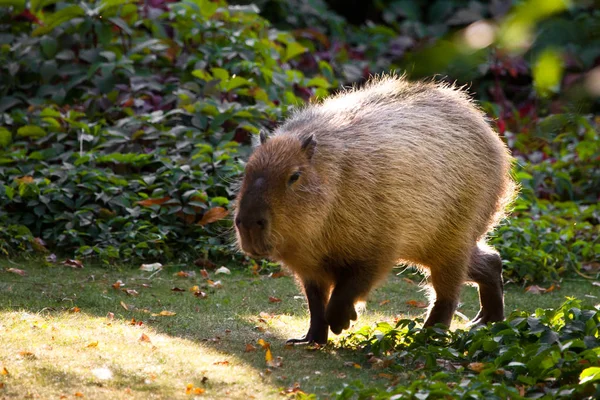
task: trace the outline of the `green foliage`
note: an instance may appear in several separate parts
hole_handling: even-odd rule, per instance
[[[583,205],[572,202],[559,202],[537,201],[532,204],[522,200],[517,200],[514,215],[506,220],[492,235],[491,242],[500,253],[504,261],[504,277],[515,282],[550,281],[557,280],[567,273],[581,270],[583,263],[593,263],[600,252],[600,208],[597,204],[591,205]]]
[[[598,361],[600,357],[600,311],[595,308],[582,307],[578,301],[571,299],[557,309],[544,310],[539,309],[532,315],[522,312],[515,312],[506,321],[465,331],[450,331],[434,328],[425,329],[417,328],[413,320],[400,320],[395,327],[383,322],[373,327],[366,327],[346,338],[344,345],[364,347],[374,352],[389,368],[390,372],[397,373],[400,378],[395,385],[386,390],[365,387],[362,383],[356,382],[337,393],[334,398],[340,399],[459,398],[490,399],[515,398],[550,398],[554,399],[595,398],[600,395],[600,384],[598,380]]]
[[[330,83],[318,74],[306,76],[288,64],[306,50],[291,35],[271,29],[268,22],[257,15],[253,8],[230,7],[223,1],[154,2],[154,7],[126,0],[73,3],[65,2],[31,2],[26,13],[17,8],[0,8],[0,108],[0,211],[0,225],[11,227],[0,235],[0,245],[4,252],[19,252],[34,237],[41,238],[53,249],[82,256],[96,255],[104,259],[167,258],[197,253],[218,257],[231,255],[229,220],[206,223],[201,218],[214,207],[228,207],[234,193],[233,184],[243,168],[238,159],[248,154],[251,136],[263,129],[271,129],[286,113],[288,108],[326,90]],[[31,234],[10,236],[15,231],[27,230]],[[13,18],[21,11],[19,23]]]

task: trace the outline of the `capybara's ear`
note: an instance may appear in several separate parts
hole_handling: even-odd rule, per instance
[[[301,147],[304,152],[309,160],[312,159],[317,143],[316,138],[315,140],[314,134],[311,134],[311,135],[302,141],[302,143]]]
[[[265,132],[263,131],[261,131],[259,137],[260,135],[260,144],[263,145],[265,144],[268,139],[268,138]]]

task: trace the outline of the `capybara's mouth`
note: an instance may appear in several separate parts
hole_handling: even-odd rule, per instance
[[[271,255],[272,250],[272,246],[263,238],[251,235],[245,235],[238,231],[238,238],[242,251],[248,255],[254,258],[265,258]]]

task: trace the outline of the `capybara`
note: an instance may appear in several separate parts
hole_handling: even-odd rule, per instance
[[[369,292],[399,262],[415,265],[428,273],[432,288],[430,305],[425,327],[440,323],[449,326],[457,305],[462,284],[470,281],[478,286],[481,308],[473,323],[485,323],[504,319],[502,264],[500,255],[485,243],[487,233],[497,224],[514,195],[516,186],[510,176],[511,157],[505,145],[488,123],[484,115],[461,89],[445,84],[430,82],[411,82],[397,75],[372,78],[362,89],[350,89],[299,110],[270,135],[261,134],[260,143],[248,160],[237,200],[235,223],[238,243],[245,253],[256,258],[266,258],[280,262],[293,272],[304,288],[310,312],[310,327],[305,337],[287,341],[291,343],[327,342],[329,328],[337,335],[357,318],[355,303],[365,299]]]

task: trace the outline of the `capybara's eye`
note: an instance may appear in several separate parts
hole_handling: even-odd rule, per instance
[[[290,177],[288,182],[288,186],[290,186],[298,180],[301,174],[300,171],[295,171]]]

